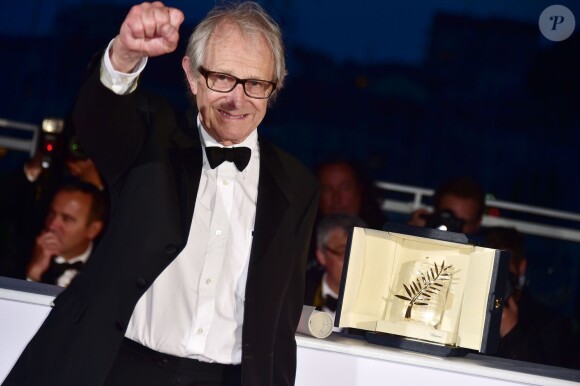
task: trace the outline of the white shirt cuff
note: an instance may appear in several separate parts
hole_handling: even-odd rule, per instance
[[[100,79],[103,85],[118,95],[124,95],[133,91],[137,85],[137,79],[145,67],[148,57],[143,58],[132,73],[125,73],[117,71],[114,69],[109,56],[111,46],[114,39],[110,41],[110,42],[102,58],[100,72]]]

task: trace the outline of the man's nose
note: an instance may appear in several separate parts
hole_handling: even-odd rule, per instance
[[[57,229],[61,224],[60,220],[56,216],[48,219],[47,218],[46,225],[45,223],[47,229],[52,231]]]
[[[341,192],[338,190],[333,190],[332,193],[332,198],[333,202],[337,203],[341,202],[342,198]]]
[[[243,100],[246,96],[243,84],[239,83],[234,88],[228,95],[229,95],[231,101],[237,104],[238,103]]]

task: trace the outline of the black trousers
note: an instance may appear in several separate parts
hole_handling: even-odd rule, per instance
[[[106,381],[104,386],[231,386],[241,386],[241,365],[228,365],[216,363],[207,363],[188,358],[183,358],[161,353],[146,347],[129,339],[125,338]]]

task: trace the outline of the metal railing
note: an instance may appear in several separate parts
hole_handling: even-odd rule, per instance
[[[580,242],[580,214],[569,212],[527,205],[492,199],[488,199],[485,204],[489,207],[509,211],[500,217],[484,215],[483,226],[511,226],[526,234],[576,242]],[[409,214],[419,208],[433,209],[424,203],[424,198],[434,195],[434,189],[424,188],[381,181],[377,181],[375,184],[379,191],[403,193],[409,195],[409,200],[387,198],[383,199],[381,206],[383,211]],[[531,215],[538,217],[538,221],[521,220],[509,217],[509,213]],[[571,223],[571,226],[563,226],[548,224],[552,220],[564,220]]]
[[[2,135],[0,133],[0,147],[12,150],[24,151],[29,153],[31,157],[34,155],[38,140],[40,131],[40,126],[28,123],[14,121],[0,118],[0,128],[5,128],[22,131],[29,132],[31,133],[31,138],[16,138],[12,136]]]

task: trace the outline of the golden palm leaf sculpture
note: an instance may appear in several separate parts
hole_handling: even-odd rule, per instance
[[[408,285],[404,284],[403,285],[407,295],[401,295],[395,294],[396,297],[409,302],[406,310],[405,317],[406,319],[410,319],[413,306],[424,306],[428,305],[432,298],[439,293],[444,286],[441,282],[450,280],[453,274],[452,271],[452,265],[446,266],[444,260],[439,267],[435,261],[431,267],[429,267],[424,271],[419,271],[415,279],[412,280]]]

